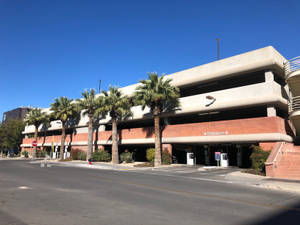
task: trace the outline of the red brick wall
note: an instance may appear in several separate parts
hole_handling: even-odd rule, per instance
[[[276,143],[277,142],[260,142],[259,144],[259,148],[260,146],[262,150],[267,151],[271,151]]]
[[[283,145],[275,145],[272,151],[273,157],[272,159],[267,161],[266,166],[266,175],[270,177],[280,178],[285,179],[289,179],[300,180],[300,146],[296,146],[292,143],[283,143]],[[279,147],[281,147],[280,152],[277,151],[279,151]],[[276,162],[275,159],[275,155],[276,157]],[[269,158],[271,158],[271,154]]]
[[[162,132],[162,137],[173,137],[196,136],[204,136],[206,132],[222,132],[228,135],[243,134],[268,133],[281,133],[285,134],[287,133],[284,119],[277,117],[259,117],[261,118],[242,119],[234,120],[220,121],[197,123],[185,124],[173,125],[169,125],[164,128]],[[154,131],[152,126],[148,128],[144,128],[124,129],[119,132],[120,138],[125,139],[154,138]],[[78,134],[75,134],[71,137],[71,135],[67,135],[66,142],[70,142],[71,138],[72,140],[74,142],[85,141],[87,142],[88,138],[88,133],[82,133]],[[111,140],[111,131],[102,131],[98,133],[99,140],[105,140],[103,141]],[[50,136],[45,138],[45,143],[51,143],[52,141],[60,143],[61,137],[60,135],[54,137]],[[269,151],[274,143],[262,143],[261,147]],[[27,139],[23,139],[23,144],[31,144],[34,138],[29,138]],[[44,143],[44,137],[41,137],[38,139],[38,143]]]

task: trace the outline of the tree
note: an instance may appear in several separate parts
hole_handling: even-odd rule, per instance
[[[20,146],[22,142],[22,131],[24,130],[25,124],[22,120],[16,119],[10,119],[4,123],[0,124],[0,146],[1,156],[3,152],[4,151],[11,150],[15,150],[15,154],[17,149],[18,153],[20,150]]]
[[[25,119],[25,123],[28,125],[34,125],[35,128],[34,137],[35,142],[37,142],[38,134],[38,130],[39,126],[43,124],[48,122],[49,119],[46,113],[47,112],[41,112],[43,111],[39,108],[33,108],[27,115],[26,113]],[[32,157],[35,158],[36,156],[36,151],[37,147],[35,145],[33,148],[33,153]]]
[[[77,104],[78,104],[80,110],[83,110],[83,115],[87,115],[89,119],[88,126],[88,143],[87,160],[91,158],[92,157],[93,141],[93,124],[96,113],[97,108],[99,113],[99,109],[103,107],[103,96],[96,97],[94,88],[89,91],[87,89],[86,91],[81,93],[83,98],[77,100]]]
[[[160,121],[160,117],[163,112],[168,112],[176,110],[177,107],[179,107],[179,99],[180,95],[179,88],[171,85],[171,79],[166,79],[163,74],[160,78],[157,73],[148,73],[149,80],[141,80],[140,85],[136,88],[135,97],[135,103],[141,105],[143,110],[147,107],[149,107],[154,118],[155,143],[155,166],[161,166],[161,136]]]
[[[61,98],[56,98],[54,99],[54,103],[51,104],[51,106],[50,110],[52,111],[51,115],[52,119],[56,120],[60,120],[62,125],[61,145],[60,148],[60,160],[64,159],[63,158],[63,153],[65,145],[66,131],[66,126],[68,121],[70,125],[78,115],[79,110],[75,103],[72,103],[72,99],[68,99],[67,97],[59,97]]]
[[[130,109],[131,107],[131,103],[128,97],[127,96],[123,96],[119,89],[116,87],[109,87],[109,92],[103,91],[104,97],[104,107],[101,108],[97,111],[104,112],[108,112],[111,118],[112,126],[112,163],[114,164],[118,164],[119,162],[118,143],[117,124],[118,120],[123,119],[128,117],[132,114]]]

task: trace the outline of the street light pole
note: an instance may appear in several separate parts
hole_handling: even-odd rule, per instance
[[[217,60],[220,60],[220,39],[218,38],[216,38],[217,42]]]

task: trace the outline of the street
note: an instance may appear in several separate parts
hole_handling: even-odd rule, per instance
[[[18,161],[9,160],[0,162],[0,225],[7,225],[95,225],[103,224],[116,225],[165,225],[169,224],[180,225],[238,225],[299,224],[300,218],[300,195],[284,192],[269,190],[237,184],[215,179],[216,176],[222,177],[222,171],[219,175],[212,171],[212,178],[208,172],[201,176],[190,175],[196,179],[187,179],[183,172],[177,172],[169,173],[139,170],[135,171],[119,170],[120,171],[55,166],[42,168],[39,164],[33,164],[28,161]]]

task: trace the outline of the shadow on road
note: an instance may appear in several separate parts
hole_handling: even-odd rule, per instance
[[[282,206],[284,207],[278,209],[278,212],[270,216],[266,216],[266,218],[259,220],[255,222],[244,224],[247,225],[299,225],[300,223],[300,203],[298,203],[287,207]]]

